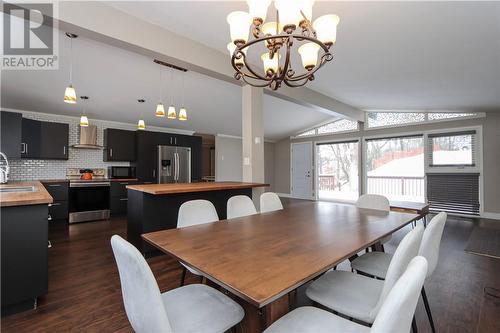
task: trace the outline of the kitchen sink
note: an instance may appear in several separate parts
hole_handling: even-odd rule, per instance
[[[6,187],[0,188],[0,193],[23,192],[35,192],[35,187],[33,186],[20,186],[16,187],[12,186],[13,187]]]

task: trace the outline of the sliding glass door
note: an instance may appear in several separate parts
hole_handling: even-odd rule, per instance
[[[366,193],[383,195],[392,200],[397,200],[416,201],[423,202],[425,199],[424,168],[424,142],[423,135],[417,136],[407,136],[387,138],[366,139]]]
[[[322,143],[316,145],[316,161],[317,167],[316,178],[317,198],[321,200],[330,200],[353,201],[357,200],[359,193],[359,175],[358,171],[359,157],[359,141],[350,141],[346,142]]]

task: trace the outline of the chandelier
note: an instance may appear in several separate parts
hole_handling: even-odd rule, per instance
[[[330,48],[336,42],[336,31],[339,20],[338,15],[323,15],[311,23],[314,0],[275,0],[274,5],[276,9],[276,21],[266,22],[267,13],[271,0],[247,0],[249,12],[237,11],[231,13],[226,17],[230,27],[231,42],[226,46],[231,56],[231,63],[236,72],[233,77],[252,86],[259,87],[269,87],[274,90],[278,90],[283,82],[290,87],[300,87],[313,80],[316,71],[333,58]],[[259,50],[264,51],[260,57],[264,67],[257,69],[251,64],[248,56],[250,49]],[[297,72],[292,68],[294,61],[294,45],[298,46],[297,51],[300,56],[303,69]],[[254,39],[249,40],[250,31]]]

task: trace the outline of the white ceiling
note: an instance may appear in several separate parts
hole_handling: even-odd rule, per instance
[[[337,13],[341,17],[336,45],[333,50],[335,54],[334,60],[321,70],[309,87],[354,106],[364,109],[394,109],[403,110],[422,109],[475,110],[479,111],[500,110],[500,2],[466,1],[419,2],[399,1],[380,2],[338,1],[316,1],[313,13],[314,17],[329,13]],[[135,16],[222,51],[226,52],[226,45],[229,40],[229,30],[226,20],[227,14],[234,10],[248,10],[244,1],[168,1],[164,2],[109,2],[112,6]],[[275,17],[270,8],[269,15]]]
[[[189,120],[185,122],[154,117],[154,110],[160,98],[160,70],[163,70],[163,101],[166,107],[170,102],[170,87],[174,87],[174,104],[179,108],[182,103],[182,73],[175,71],[174,76],[174,85],[170,84],[170,75],[168,69],[153,63],[152,59],[121,49],[84,38],[79,38],[74,41],[74,84],[78,96],[86,95],[90,97],[86,112],[89,118],[134,123],[143,116],[147,125],[192,130],[197,132],[241,136],[241,87],[193,72],[186,72],[185,77],[185,103],[188,110]],[[82,113],[83,102],[73,105],[64,103],[62,98],[69,79],[69,40],[60,32],[60,69],[53,71],[44,70],[32,71],[2,71],[1,84],[1,107],[8,108],[76,116]],[[298,131],[329,119],[329,115],[295,104],[265,94],[264,98],[265,138],[271,140],[277,140],[288,136]],[[140,97],[146,100],[142,105],[137,102]]]

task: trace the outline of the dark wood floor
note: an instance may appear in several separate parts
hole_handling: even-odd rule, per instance
[[[111,235],[116,234],[126,237],[126,218],[116,218],[106,221],[78,224],[69,226],[65,224],[51,224],[49,233],[53,246],[49,251],[49,294],[39,300],[38,309],[2,318],[1,326],[3,332],[63,332],[70,331],[101,332],[131,331],[123,306],[118,274],[109,242]],[[500,332],[500,299],[484,295],[483,289],[488,286],[500,289],[500,260],[469,254],[463,251],[474,225],[480,223],[500,228],[500,222],[483,220],[449,219],[446,226],[442,243],[439,264],[433,276],[425,285],[436,323],[438,332]],[[166,256],[147,259],[163,291],[177,287],[180,280],[181,270],[178,263]],[[416,311],[419,332],[430,332],[421,300]],[[386,249],[391,252],[404,234],[404,230],[395,235]],[[304,288],[300,288],[298,300],[299,305],[307,304],[307,300],[304,296]],[[199,279],[189,278],[192,283]],[[289,199],[285,204],[294,204]]]

